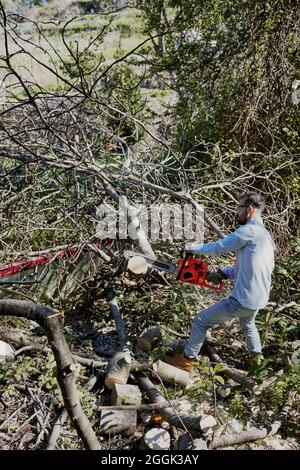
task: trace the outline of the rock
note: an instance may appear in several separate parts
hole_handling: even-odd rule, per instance
[[[300,349],[300,340],[295,340],[297,341],[293,341],[291,344],[293,350],[295,350]]]
[[[239,341],[234,340],[231,344],[231,348],[237,351],[238,350],[244,349],[243,348],[243,344]]]
[[[193,439],[192,440],[190,434],[186,433],[184,434],[183,434],[179,437],[174,445],[175,448],[179,450],[208,450],[208,448],[206,440],[202,438],[198,437],[193,437],[193,433],[192,435]]]
[[[218,394],[220,398],[225,398],[229,396],[231,392],[231,387],[229,386],[223,385],[225,386],[220,386],[217,390],[217,394]]]
[[[230,421],[229,420],[228,426],[229,426],[232,433],[236,433],[237,434],[241,432],[241,426],[239,422],[234,418]]]
[[[215,418],[211,415],[203,415],[200,421],[200,427],[203,433],[206,434],[212,434],[217,425],[217,422]]]
[[[300,104],[300,80],[294,80],[292,84],[292,89],[291,98],[293,105],[297,105]]]
[[[163,421],[160,423],[160,427],[163,429],[167,429],[166,430],[170,429],[170,425],[167,421]]]
[[[194,445],[193,450],[208,450],[208,446],[206,440],[201,438],[198,438],[194,439]]]
[[[144,444],[147,449],[156,450],[169,450],[170,446],[171,439],[170,438],[170,434],[164,429],[158,428],[154,428],[150,430],[144,435]]]
[[[273,439],[266,440],[266,445],[267,443],[268,448],[275,450],[289,450],[291,449],[289,445],[286,445],[284,441],[279,440],[275,438],[271,438]]]
[[[299,365],[300,363],[300,349],[296,350],[291,356],[291,360],[292,364],[297,365]]]
[[[0,363],[3,362],[4,362],[8,359],[12,359],[14,356],[14,350],[8,343],[4,343],[6,342],[0,340]]]
[[[193,411],[193,406],[190,401],[183,399],[182,401],[181,399],[179,405],[177,405],[177,410],[182,413],[188,414]]]
[[[146,425],[150,423],[152,418],[151,414],[147,413],[148,414],[143,414],[141,415],[141,419],[143,424]]]

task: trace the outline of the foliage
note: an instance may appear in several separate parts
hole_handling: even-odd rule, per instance
[[[277,292],[279,298],[283,297],[289,299],[291,291],[292,297],[296,301],[300,301],[299,289],[299,285],[300,279],[299,275],[300,271],[300,262],[299,258],[300,246],[300,241],[299,236],[291,239],[291,247],[290,254],[278,264],[275,269],[276,277],[275,291]]]
[[[297,318],[293,318],[283,315],[285,314],[276,316],[271,309],[266,309],[259,317],[259,318],[256,322],[258,326],[263,347],[269,343],[273,342],[277,343],[279,349],[283,349],[285,344],[289,341],[294,340],[297,333],[298,327]]]
[[[289,390],[295,390],[298,394],[300,391],[300,365],[295,365],[290,368],[287,372],[277,378],[275,382],[269,387],[265,391],[263,397],[267,402],[269,406],[281,407],[284,403]]]
[[[234,2],[215,0],[211,2],[197,1],[189,2],[171,1],[165,2],[137,2],[146,17],[145,30],[151,34],[157,31],[165,37],[165,48],[164,53],[156,47],[157,55],[154,72],[161,73],[162,68],[170,74],[170,88],[175,87],[179,98],[174,111],[179,118],[177,132],[178,144],[183,151],[195,147],[198,141],[218,141],[231,148],[236,148],[236,144],[254,150],[266,150],[270,144],[277,149],[276,139],[283,139],[287,145],[292,144],[292,139],[285,134],[285,121],[290,123],[290,132],[297,132],[297,123],[299,119],[299,110],[290,106],[289,98],[293,79],[299,78],[299,64],[297,60],[297,39],[299,33],[295,19],[300,12],[296,4],[279,0],[272,2],[245,0]]]
[[[220,364],[216,364],[215,366],[211,366],[208,358],[204,358],[199,362],[195,362],[193,365],[199,370],[200,378],[195,380],[195,384],[188,390],[188,396],[193,400],[200,401],[206,398],[212,398],[215,400],[216,387],[221,384],[222,386],[224,383],[224,379],[220,374],[225,368]]]
[[[60,393],[56,376],[56,363],[53,354],[48,354],[47,359],[45,362],[45,364],[43,372],[39,378],[38,383],[40,387],[47,391],[51,391],[53,395],[52,396],[53,401],[54,399],[54,394],[58,395]],[[56,399],[56,404],[58,401],[56,397]]]
[[[0,366],[0,383],[5,386],[4,396],[8,396],[13,393],[14,387],[17,383],[24,383],[33,381],[37,381],[38,385],[47,392],[51,391],[52,395],[52,402],[57,405],[60,401],[60,393],[56,377],[56,365],[53,354],[49,354],[47,358],[43,359],[37,357],[29,358],[20,357]]]
[[[246,408],[245,403],[245,397],[239,392],[235,392],[234,397],[230,400],[229,407],[229,413],[238,418],[243,416],[245,413]]]

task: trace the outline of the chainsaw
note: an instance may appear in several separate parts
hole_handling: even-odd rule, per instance
[[[207,264],[201,258],[194,258],[192,254],[188,253],[180,257],[179,265],[159,260],[153,259],[144,255],[145,254],[127,250],[124,253],[125,258],[130,259],[136,256],[142,257],[146,262],[148,267],[167,272],[176,276],[176,280],[182,282],[207,288],[219,291],[223,288],[223,283],[221,280],[218,285],[212,285],[207,283],[206,279],[208,272]]]

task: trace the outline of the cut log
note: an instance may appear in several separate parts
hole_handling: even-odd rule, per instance
[[[137,275],[146,274],[147,272],[147,263],[143,257],[138,255],[129,259],[128,264],[128,269],[133,273]]]
[[[126,432],[127,435],[133,434],[135,432],[137,424],[137,412],[134,410],[112,410],[108,411],[102,411],[100,421],[100,432],[103,433],[115,434],[118,433]]]
[[[116,383],[114,383],[112,388],[111,401],[112,405],[137,405],[141,404],[142,396],[138,386],[134,385],[127,385],[129,384],[124,385]]]
[[[107,297],[110,307],[113,318],[116,325],[119,338],[119,345],[121,350],[126,347],[126,344],[128,340],[126,328],[126,325],[122,316],[122,314],[119,309],[116,297],[113,286],[114,285],[108,284],[105,289]]]
[[[153,370],[164,382],[171,383],[177,383],[185,387],[190,384],[191,378],[189,372],[183,370],[175,367],[160,360],[159,360],[153,364]]]
[[[0,363],[5,361],[14,357],[14,351],[12,347],[7,343],[3,341],[0,341]]]
[[[152,450],[169,450],[171,441],[169,432],[167,430],[160,428],[154,428],[150,430],[144,435],[143,441],[144,447],[144,448]]]
[[[131,352],[127,351],[116,352],[109,362],[108,367],[107,373],[105,379],[105,384],[107,388],[112,389],[114,384],[126,384],[130,373],[131,359],[130,353]]]
[[[153,327],[144,332],[137,340],[137,345],[141,350],[146,351],[150,351],[158,344],[162,337],[160,329],[157,327]]]
[[[110,359],[107,370],[107,374],[105,378],[105,384],[110,390],[115,383],[120,384],[126,384],[130,373],[131,359],[130,351],[126,345],[127,341],[127,335],[126,326],[118,306],[113,286],[109,284],[106,288],[107,296],[113,317],[118,331],[120,351],[115,353],[113,357]]]

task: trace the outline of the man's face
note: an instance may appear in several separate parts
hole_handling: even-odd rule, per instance
[[[243,199],[239,201],[239,204],[236,215],[236,220],[239,225],[245,225],[251,217],[253,210],[252,206],[246,205],[244,200]]]

